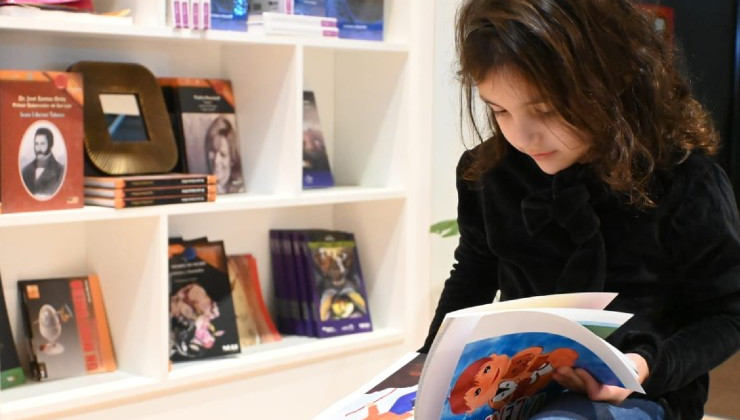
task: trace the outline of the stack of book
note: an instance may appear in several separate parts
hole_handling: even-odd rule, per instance
[[[337,19],[332,17],[300,15],[271,12],[266,12],[256,15],[250,15],[248,19],[248,32],[255,33],[261,33],[267,35],[282,35],[312,37],[339,37],[339,32],[337,25]]]
[[[349,232],[326,230],[282,230],[272,229],[269,234],[277,317],[280,331],[285,334],[319,337],[326,337],[372,331],[372,326],[368,306],[366,289],[354,235]]]
[[[216,176],[205,174],[189,174],[171,173],[172,174],[124,176],[98,177],[85,176],[84,185],[85,204],[115,208],[124,208],[183,203],[208,202],[215,201],[216,195]]]

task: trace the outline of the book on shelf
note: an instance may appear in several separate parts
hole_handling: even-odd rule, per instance
[[[229,277],[227,258],[222,241],[211,241],[204,238],[187,241],[172,239],[168,248],[169,259],[170,309],[170,361],[177,362],[236,354],[240,353],[240,343]]]
[[[248,4],[248,0],[211,0],[211,28],[218,30],[241,31],[247,31]]]
[[[45,71],[0,70],[0,199],[2,213],[80,208],[83,204],[82,182],[83,172],[83,100],[81,75],[74,73]]]
[[[252,254],[230,255],[227,258],[228,269],[240,343],[241,349],[262,343],[281,341],[281,336],[274,324],[271,316],[264,301],[258,273],[256,258]]]
[[[245,191],[241,156],[235,110],[235,99],[230,81],[222,79],[190,78],[158,78],[171,119],[180,152],[180,166],[183,172],[201,174],[212,174],[216,176],[218,194],[239,193]]]
[[[199,174],[169,173],[168,174],[148,175],[112,176],[88,176],[84,177],[84,188],[93,188],[126,189],[192,186],[205,186],[216,183],[216,176],[208,174]]]
[[[316,98],[313,91],[303,91],[303,161],[302,182],[303,188],[313,188],[334,186],[335,182],[331,171],[329,160],[320,120]]]
[[[86,198],[90,198],[94,197],[124,199],[142,198],[146,198],[168,196],[197,196],[201,195],[207,197],[216,195],[216,188],[214,184],[205,184],[207,185],[184,186],[156,187],[146,188],[128,188],[124,189],[92,187],[84,187],[84,193]]]
[[[25,383],[25,374],[21,366],[12,332],[8,315],[7,304],[5,299],[1,279],[0,282],[0,389],[5,389]]]
[[[249,32],[255,34],[280,36],[313,37],[337,38],[339,33],[338,29],[335,27],[312,27],[304,25],[285,24],[281,23],[272,24],[250,23],[249,26]]]
[[[257,15],[267,12],[273,12],[287,14],[292,14],[293,10],[294,0],[249,0],[249,9],[248,20]]]
[[[293,9],[293,13],[298,15],[321,16],[327,16],[326,7],[326,0],[294,0]]]
[[[21,280],[17,283],[30,363],[31,376],[36,380],[56,379],[80,376],[88,374],[115,371],[116,363],[106,315],[100,283],[96,275],[47,279]]]
[[[406,412],[407,418],[455,420],[459,419],[482,420],[525,419],[535,412],[551,397],[564,391],[552,378],[553,372],[561,366],[586,369],[599,383],[621,387],[643,393],[633,362],[605,340],[608,335],[626,322],[632,315],[603,309],[616,297],[616,293],[575,293],[544,296],[495,303],[459,310],[446,315],[426,357],[416,389],[413,410]],[[367,414],[370,409],[384,413],[384,408],[372,407],[372,400],[363,400],[361,389],[347,397],[345,410]],[[334,406],[333,414],[321,418],[325,420],[365,417],[338,417]],[[490,377],[487,381],[480,380],[482,375]]]
[[[277,269],[274,277],[276,298],[282,301],[282,311],[278,313],[291,330],[290,334],[313,336],[321,338],[372,331],[372,326],[365,283],[360,264],[360,259],[353,233],[333,230],[282,230],[272,229],[270,233],[273,264]]]
[[[88,205],[112,208],[117,209],[154,206],[176,204],[200,203],[205,202],[214,202],[216,199],[216,194],[207,194],[188,194],[164,196],[124,198],[118,197],[114,198],[110,198],[89,196],[85,196],[84,203]]]
[[[347,0],[326,0],[326,15],[337,18],[340,38],[380,41],[383,41],[384,15],[384,0],[367,0],[363,1]]]
[[[130,9],[123,9],[111,12],[99,13],[66,7],[55,6],[36,4],[29,4],[32,2],[12,2],[4,1],[0,3],[0,16],[6,16],[31,19],[49,22],[64,22],[70,24],[92,24],[105,25],[128,26],[133,25],[133,19],[130,15]]]
[[[248,24],[260,24],[267,26],[292,25],[296,27],[304,26],[308,28],[337,28],[337,19],[332,17],[320,16],[298,15],[282,13],[266,12],[256,15],[249,15]]]

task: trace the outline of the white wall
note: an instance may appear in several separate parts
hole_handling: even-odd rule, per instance
[[[455,77],[454,26],[455,13],[460,0],[435,0],[435,24],[434,113],[432,171],[432,207],[431,218],[433,222],[456,217],[457,198],[455,188],[455,165],[464,148],[461,136],[459,117],[459,87]],[[432,284],[430,288],[432,311],[435,307],[444,282],[447,278],[453,262],[453,251],[458,242],[457,237],[441,238],[435,235],[432,239],[431,260],[431,272]]]

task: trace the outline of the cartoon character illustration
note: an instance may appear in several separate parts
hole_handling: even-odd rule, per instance
[[[367,307],[366,300],[360,292],[359,279],[354,268],[354,256],[351,248],[341,247],[322,247],[313,251],[312,255],[315,265],[318,269],[318,284],[321,295],[319,308],[320,320],[325,321],[331,319],[346,319],[367,313]]]
[[[452,389],[448,400],[451,412],[455,414],[471,413],[482,406],[487,405],[496,411],[502,410],[507,404],[525,396],[531,396],[544,389],[550,382],[554,371],[562,366],[574,366],[578,354],[575,350],[568,348],[558,348],[544,354],[542,347],[530,347],[520,351],[511,357],[505,355],[493,354],[470,363],[461,373]]]
[[[39,310],[38,318],[34,323],[38,323],[40,335],[48,341],[39,345],[39,350],[49,355],[56,355],[61,354],[64,350],[64,346],[57,341],[61,335],[62,331],[62,324],[72,318],[72,312],[66,304],[58,310],[48,304],[43,304]]]

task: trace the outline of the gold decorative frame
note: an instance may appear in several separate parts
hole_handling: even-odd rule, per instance
[[[177,163],[178,157],[177,146],[161,89],[154,75],[144,66],[133,63],[99,62],[82,61],[72,65],[68,71],[82,73],[84,88],[84,143],[87,156],[94,167],[109,175],[124,175],[162,173],[171,171]],[[108,131],[99,94],[131,94],[137,97],[148,140],[139,142],[117,142],[112,140]]]

